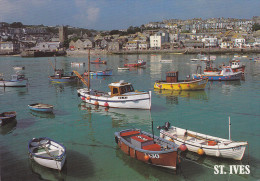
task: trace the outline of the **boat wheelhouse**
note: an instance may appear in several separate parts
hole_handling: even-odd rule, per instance
[[[99,106],[111,107],[116,108],[125,108],[146,109],[151,109],[151,91],[147,92],[141,91],[135,91],[131,83],[125,82],[122,80],[119,82],[115,82],[108,85],[109,89],[110,87],[110,92],[103,92],[86,88],[80,89],[77,91],[79,96],[84,102]]]
[[[62,69],[57,69],[56,68],[55,73],[53,76],[49,76],[49,80],[55,82],[61,82],[63,83],[74,82],[78,80],[78,77],[73,75],[73,73],[70,74],[72,75],[64,75],[64,70]]]
[[[182,80],[178,80],[178,71],[174,71],[170,72],[166,72],[166,81],[161,80],[155,82],[154,87],[155,89],[170,90],[200,90],[204,89],[208,81],[207,78],[197,79],[199,80],[192,79]]]

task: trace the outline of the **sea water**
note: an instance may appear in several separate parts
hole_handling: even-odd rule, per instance
[[[135,90],[146,91],[152,91],[152,111],[142,110],[112,109],[96,108],[82,102],[77,95],[77,88],[87,87],[79,81],[73,84],[63,83],[51,83],[47,77],[54,74],[54,67],[65,70],[69,75],[74,69],[82,74],[89,68],[85,66],[72,67],[70,62],[87,62],[87,57],[63,57],[49,58],[26,58],[6,56],[0,57],[0,71],[7,80],[15,73],[12,66],[25,66],[24,74],[29,80],[29,87],[19,88],[6,88],[0,87],[0,112],[11,111],[17,111],[17,120],[0,128],[0,180],[93,180],[240,180],[255,180],[260,179],[260,122],[260,93],[260,63],[251,61],[247,58],[239,58],[246,67],[244,78],[240,81],[222,82],[209,82],[203,91],[158,91],[153,89],[154,81],[167,79],[165,73],[169,71],[179,71],[179,79],[185,80],[186,76],[195,73],[198,64],[205,68],[204,62],[190,62],[191,57],[195,59],[195,55],[183,55],[163,54],[155,56],[145,55],[115,55],[101,56],[101,60],[107,60],[107,65],[91,65],[91,70],[98,70],[113,69],[113,76],[103,77],[91,77],[91,88],[109,92],[108,83],[124,80],[133,84]],[[125,155],[117,146],[114,140],[114,132],[130,128],[140,128],[145,131],[152,132],[152,121],[155,135],[159,136],[159,131],[156,127],[161,126],[168,121],[171,125],[222,138],[229,138],[229,131],[228,120],[230,116],[231,122],[231,139],[235,141],[248,141],[249,145],[246,150],[242,161],[237,161],[197,155],[189,152],[181,155],[181,163],[176,173],[171,171],[146,164]],[[29,140],[38,137],[49,137],[63,144],[67,150],[67,160],[61,172],[40,166],[29,159],[27,145]],[[33,103],[43,103],[55,105],[53,114],[46,114],[30,111],[27,106]],[[146,68],[133,68],[128,71],[116,69],[127,63],[133,62],[138,59],[142,59],[147,62]],[[250,173],[230,173],[230,165],[249,165]],[[213,66],[220,66],[223,62],[227,65],[233,56],[229,55],[218,55]],[[216,174],[216,166],[223,165],[226,174]],[[170,59],[174,62],[166,63],[160,63],[160,59]],[[91,61],[100,56],[92,56]]]

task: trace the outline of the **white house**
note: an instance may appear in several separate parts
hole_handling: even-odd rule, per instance
[[[202,42],[204,43],[205,47],[217,47],[218,45],[218,39],[216,38],[202,38]]]
[[[167,32],[160,31],[158,32],[152,36],[150,36],[150,46],[151,48],[160,49],[162,44],[166,42],[169,42],[169,33]]]

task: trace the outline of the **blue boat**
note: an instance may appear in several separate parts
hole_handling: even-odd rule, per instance
[[[28,105],[29,109],[34,110],[32,111],[45,112],[47,113],[48,112],[52,112],[53,110],[54,105],[53,107],[53,105],[38,103],[34,103],[36,104],[32,104]]]
[[[103,71],[90,71],[90,75],[93,76],[111,76],[113,71],[112,69],[107,69]],[[88,76],[88,72],[86,72],[85,71],[84,76]]]
[[[218,74],[193,74],[193,78],[195,79],[208,78],[209,81],[225,81],[236,80],[240,80],[242,76],[242,72],[233,72],[231,68],[227,67],[226,67],[224,68],[223,68],[221,72]]]
[[[73,71],[71,74],[72,75],[64,75],[64,70],[62,69],[59,69],[55,70],[55,75],[51,76],[48,77],[50,81],[54,82],[65,83],[74,82],[78,80],[78,77],[73,75]]]

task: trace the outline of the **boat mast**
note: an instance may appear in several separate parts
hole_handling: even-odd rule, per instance
[[[87,50],[89,50],[88,53],[88,90],[90,90],[90,48]]]
[[[231,128],[230,115],[229,118],[229,140],[231,140]]]

